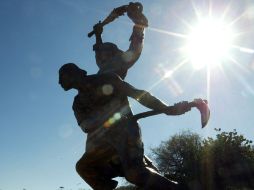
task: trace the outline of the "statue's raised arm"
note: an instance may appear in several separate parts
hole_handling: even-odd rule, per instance
[[[123,80],[127,73],[128,69],[134,65],[140,56],[143,48],[144,34],[144,29],[148,26],[148,22],[146,18],[143,13],[143,7],[141,3],[129,3],[129,5],[124,5],[120,7],[116,8],[110,13],[108,17],[101,22],[97,23],[93,28],[93,31],[88,34],[88,37],[95,33],[96,42],[92,49],[95,51],[96,63],[99,68],[99,73],[113,72],[119,75]],[[132,20],[134,24],[132,33],[130,39],[130,43],[129,47],[127,51],[123,51],[118,48],[114,43],[108,42],[103,42],[101,35],[103,31],[103,27],[113,21],[120,16],[124,15],[124,13],[127,13],[128,17]]]

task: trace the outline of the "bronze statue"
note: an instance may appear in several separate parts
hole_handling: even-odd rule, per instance
[[[101,21],[93,27],[94,30],[88,34],[88,38],[95,34],[96,42],[92,49],[95,51],[96,63],[99,68],[98,74],[111,72],[116,74],[123,79],[126,77],[127,72],[129,68],[133,66],[140,56],[143,48],[144,34],[144,30],[148,25],[148,20],[142,12],[143,8],[142,4],[138,2],[134,3],[130,2],[128,5],[124,5],[114,9],[101,23]],[[112,22],[117,18],[125,14],[126,12],[128,16],[134,23],[133,31],[129,41],[131,41],[130,45],[128,50],[124,52],[118,48],[115,44],[108,42],[103,43],[101,35],[102,35],[103,29],[104,26]],[[144,158],[148,164],[150,162],[150,166],[157,169],[146,155],[144,155]]]
[[[143,46],[144,32],[144,28],[148,26],[148,22],[146,18],[142,12],[143,11],[143,7],[141,3],[130,3],[129,5],[125,5],[114,9],[106,19],[102,22],[100,22],[94,26],[94,30],[87,35],[91,37],[94,33],[96,37],[96,42],[92,49],[95,51],[96,63],[99,68],[99,73],[111,72],[115,73],[124,79],[126,75],[129,68],[133,66],[140,56]],[[134,22],[133,31],[131,36],[129,40],[131,41],[128,51],[123,51],[119,49],[115,44],[108,42],[103,42],[101,36],[103,31],[103,27],[107,24],[111,22],[120,16],[124,15],[124,13],[127,13],[128,17]]]
[[[73,108],[78,124],[87,135],[86,151],[76,165],[76,169],[80,176],[95,190],[113,190],[117,185],[117,181],[111,179],[118,176],[124,176],[130,182],[138,186],[148,190],[157,189],[165,190],[176,189],[177,185],[163,177],[153,168],[149,164],[144,158],[144,152],[140,129],[138,124],[130,109],[127,97],[131,97],[138,101],[145,106],[158,112],[163,112],[169,115],[178,115],[183,114],[191,109],[195,104],[207,108],[207,103],[200,99],[190,103],[186,102],[181,102],[172,106],[168,106],[146,91],[137,89],[125,82],[117,75],[113,73],[107,73],[98,75],[87,75],[86,71],[81,69],[71,62],[62,66],[59,71],[59,83],[65,90],[76,89],[78,93],[73,102]]]
[[[94,75],[87,75],[86,71],[81,69],[72,63],[64,64],[59,71],[59,84],[66,90],[75,89],[79,91],[74,99],[73,106],[73,110],[78,124],[83,131],[87,133],[86,150],[84,154],[76,165],[76,169],[80,176],[95,190],[113,190],[117,185],[117,181],[113,180],[114,177],[121,176],[126,178],[130,182],[141,188],[149,190],[156,189],[176,189],[177,185],[160,175],[157,169],[152,163],[144,154],[143,144],[140,129],[137,120],[141,118],[160,113],[164,113],[168,115],[181,115],[188,111],[193,107],[199,108],[201,114],[202,126],[205,126],[209,118],[209,110],[207,106],[207,102],[199,99],[189,102],[183,101],[172,106],[168,106],[146,91],[137,89],[123,81],[129,68],[133,66],[139,57],[143,48],[144,28],[148,26],[148,21],[142,12],[144,7],[139,3],[132,3],[126,5],[114,9],[108,17],[94,26],[94,30],[87,35],[91,37],[94,33],[96,37],[96,43],[93,48],[96,56],[96,62],[99,68],[98,74]],[[132,34],[130,38],[131,43],[128,50],[124,52],[118,48],[115,44],[107,42],[103,44],[101,36],[104,26],[125,13],[135,23]],[[132,97],[148,108],[153,110],[133,116],[127,97]]]

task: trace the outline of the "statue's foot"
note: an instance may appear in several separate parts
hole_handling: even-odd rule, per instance
[[[106,187],[105,190],[112,190],[116,188],[118,184],[119,183],[115,180],[110,180],[106,186],[104,187]]]
[[[109,180],[105,181],[103,183],[99,184],[97,184],[94,188],[94,190],[113,190],[117,187],[118,183],[117,181],[113,180]]]

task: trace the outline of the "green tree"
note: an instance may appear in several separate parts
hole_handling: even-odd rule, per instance
[[[202,166],[203,166],[202,175],[202,184],[205,189],[245,189],[247,188],[254,189],[254,153],[253,146],[251,146],[252,141],[246,139],[243,135],[239,135],[235,130],[232,132],[220,132],[220,129],[216,129],[218,133],[215,139],[212,138],[208,138],[203,141]]]
[[[222,132],[216,128],[217,134],[215,138],[209,137],[203,140],[198,134],[187,131],[173,136],[167,141],[161,143],[159,147],[152,149],[153,154],[159,169],[166,178],[177,181],[182,189],[190,189],[197,190],[201,189],[210,190],[239,190],[254,189],[254,150],[252,145],[252,141],[246,139],[243,135],[239,135],[235,130],[232,132]]]
[[[200,179],[201,169],[202,144],[202,138],[198,134],[186,131],[179,134],[174,135],[167,141],[162,142],[157,148],[152,148],[152,152],[159,169],[162,174],[169,179],[178,182],[182,189],[186,189],[191,188],[196,190],[200,188],[200,183],[198,180]]]

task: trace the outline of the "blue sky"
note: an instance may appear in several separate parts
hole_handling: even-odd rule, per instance
[[[56,189],[62,186],[68,189],[88,188],[75,171],[75,162],[83,155],[86,136],[77,126],[71,107],[75,91],[64,92],[58,84],[58,68],[66,62],[74,62],[92,74],[97,72],[92,46],[95,41],[94,37],[88,39],[87,34],[95,23],[106,17],[113,8],[130,2],[123,0],[94,1],[90,0],[22,0],[0,0],[0,57],[1,61],[0,78],[0,128],[0,190],[6,190],[31,189],[35,190]],[[252,110],[254,106],[254,50],[254,41],[254,2],[250,0],[232,0],[230,4],[226,1],[184,0],[180,1],[156,0],[143,0],[144,12],[149,21],[149,27],[146,31],[144,49],[140,58],[136,64],[129,72],[126,80],[137,88],[149,90],[152,94],[169,104],[184,100],[190,101],[197,97],[209,98],[211,110],[211,118],[207,128],[201,129],[199,112],[194,109],[190,112],[178,117],[172,117],[161,115],[144,119],[140,121],[147,154],[151,147],[158,146],[160,142],[179,132],[188,129],[205,137],[214,135],[214,127],[227,131],[235,129],[249,139],[253,139],[254,129],[253,125],[254,121]],[[197,11],[202,17],[208,15],[209,9],[213,17],[219,17],[225,13],[226,22],[232,22],[232,29],[238,34],[233,45],[243,47],[230,49],[231,59],[224,60],[220,67],[211,69],[209,84],[207,80],[207,69],[195,70],[191,64],[186,63],[173,73],[171,77],[162,79],[166,71],[174,70],[182,61],[185,57],[179,49],[187,42],[181,35],[188,35],[189,31],[188,25],[194,25],[197,21]],[[128,40],[132,30],[132,22],[125,16],[118,19],[104,28],[103,40],[116,43],[120,49],[126,50],[129,44]],[[138,113],[147,109],[130,100],[134,113]]]

